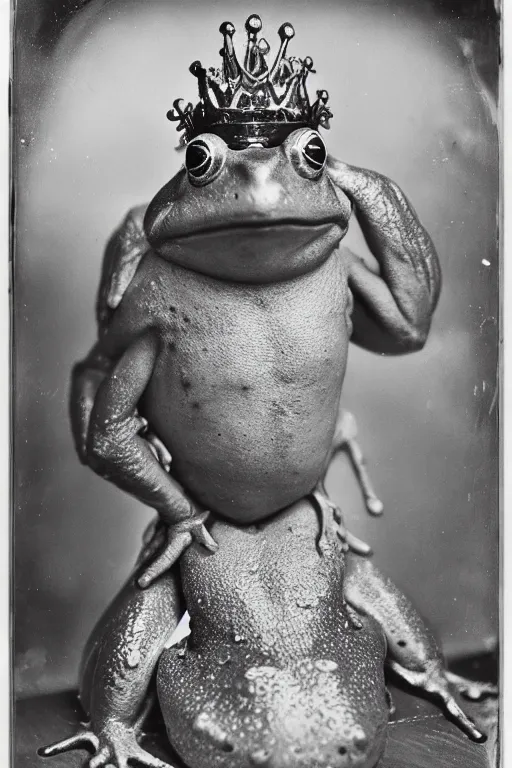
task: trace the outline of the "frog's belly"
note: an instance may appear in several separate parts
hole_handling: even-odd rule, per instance
[[[194,310],[194,298],[185,293],[174,313],[183,319],[162,343],[162,352],[144,402],[144,413],[173,456],[172,472],[194,497],[207,507],[232,519],[249,522],[276,512],[310,492],[320,477],[331,444],[345,369],[349,334],[346,318],[346,292],[336,273],[326,293],[325,279],[310,281],[298,295],[287,296],[285,291],[265,297],[263,306],[254,301],[254,289],[249,299],[240,288],[237,295],[201,297],[201,314]]]
[[[192,768],[248,768],[260,765],[276,768],[348,767],[369,768],[375,765],[383,746],[387,716],[383,671],[385,644],[382,633],[373,620],[362,618],[362,627],[353,623],[343,602],[343,555],[336,534],[328,538],[329,545],[322,556],[316,549],[318,526],[314,509],[304,500],[270,521],[248,529],[217,521],[211,530],[220,545],[217,554],[209,556],[193,545],[181,560],[182,583],[191,619],[192,637],[186,652],[171,648],[162,655],[158,672],[158,695],[171,743]]]

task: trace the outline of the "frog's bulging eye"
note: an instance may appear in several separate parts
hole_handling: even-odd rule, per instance
[[[200,137],[190,142],[186,149],[185,164],[190,182],[196,186],[202,186],[211,182],[220,172],[225,162],[227,146],[223,140],[212,134],[205,134]]]
[[[316,179],[320,177],[325,167],[327,157],[327,153],[325,145],[321,137],[316,131],[308,129],[299,134],[290,150],[291,158],[294,165],[299,174],[307,178]]]
[[[212,160],[210,150],[204,142],[200,141],[192,142],[187,148],[186,153],[186,166],[189,174],[197,178],[199,178],[207,173],[211,166]]]
[[[325,164],[327,155],[324,143],[319,135],[311,137],[303,148],[302,152],[306,161],[313,170],[320,171],[322,170]]]

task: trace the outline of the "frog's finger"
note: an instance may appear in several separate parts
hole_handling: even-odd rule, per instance
[[[216,552],[218,549],[218,545],[211,535],[203,523],[199,526],[195,527],[192,531],[193,538],[200,544],[211,552]]]
[[[172,567],[182,553],[192,542],[192,535],[189,531],[185,530],[173,532],[171,527],[168,534],[168,541],[164,550],[143,572],[139,577],[137,582],[140,588],[144,589],[148,587],[160,576]]]
[[[499,690],[498,686],[494,684],[470,680],[448,671],[445,674],[447,680],[454,685],[461,695],[470,700],[477,701],[485,697],[494,697],[499,694]]]
[[[356,554],[364,556],[369,556],[373,554],[371,546],[348,531],[346,531],[345,534],[344,539],[350,550]]]
[[[92,731],[86,730],[80,730],[79,732],[70,737],[41,748],[37,750],[39,756],[44,757],[52,757],[76,749],[88,749],[96,752],[99,747],[99,739]]]
[[[130,756],[130,760],[134,762],[134,764],[144,766],[144,768],[175,768],[170,764],[165,762],[155,757],[140,747],[136,747]]]
[[[148,431],[145,438],[158,461],[166,471],[170,470],[172,460],[172,456],[162,441],[152,432]]]
[[[346,439],[346,449],[359,482],[365,501],[366,507],[369,513],[376,516],[381,515],[383,511],[383,505],[380,499],[376,495],[366,466],[366,462],[362,451],[358,442],[354,439]]]
[[[91,758],[88,764],[88,768],[104,768],[111,759],[111,751],[109,746],[106,745],[101,748],[99,752]]]

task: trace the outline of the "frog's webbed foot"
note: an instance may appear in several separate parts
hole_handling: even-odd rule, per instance
[[[323,554],[328,548],[328,531],[334,528],[336,534],[342,543],[342,549],[345,551],[352,550],[354,553],[365,556],[371,555],[372,551],[370,546],[349,532],[345,527],[341,511],[328,496],[324,486],[322,482],[319,482],[311,494],[311,496],[319,512],[320,532],[317,542],[317,547],[320,554]]]
[[[87,764],[87,768],[128,768],[133,764],[142,766],[146,768],[174,768],[170,764],[166,763],[147,752],[137,743],[136,729],[117,722],[111,721],[97,733],[90,729],[90,724],[86,724],[73,736],[38,750],[38,754],[43,757],[52,757],[76,749],[87,749],[94,752]]]
[[[151,585],[157,578],[171,568],[185,550],[194,541],[213,553],[218,549],[218,545],[208,531],[205,525],[209,512],[207,511],[169,526],[165,523],[161,522],[154,527],[152,537],[143,550],[139,559],[139,563],[143,569],[138,579],[139,586],[144,589]],[[148,532],[154,524],[152,523],[144,537],[146,543]]]
[[[498,686],[491,683],[475,681],[468,679],[446,670],[445,674],[446,678],[464,698],[473,701],[479,701],[487,697],[494,697],[498,696],[499,692]]]
[[[437,666],[423,671],[407,669],[396,661],[389,661],[390,668],[408,684],[424,691],[441,700],[446,712],[464,733],[472,740],[478,742],[485,742],[487,737],[478,730],[474,722],[468,717],[457,703],[449,687],[449,681],[450,673],[445,673],[443,669]]]

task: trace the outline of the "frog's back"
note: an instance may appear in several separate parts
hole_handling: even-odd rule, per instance
[[[218,280],[173,265],[154,255],[146,257],[130,288],[128,322],[136,323],[134,304],[158,331],[161,339],[160,355],[141,408],[151,425],[173,454],[173,474],[203,505],[227,516],[248,522],[282,509],[311,491],[320,476],[330,446],[344,376],[350,330],[350,304],[346,278],[339,254],[335,253],[319,268],[296,279],[277,284],[249,285]]]
[[[188,765],[198,768],[247,768],[259,765],[271,768],[370,767],[375,765],[383,747],[387,717],[383,671],[385,642],[380,629],[371,619],[361,618],[360,625],[347,610],[343,600],[343,553],[334,535],[323,557],[316,550],[318,523],[312,507],[305,500],[263,524],[245,529],[217,521],[212,532],[221,545],[216,555],[207,555],[198,547],[190,547],[182,561],[182,578],[186,601],[191,617],[192,637],[186,652],[171,648],[161,658],[158,675],[159,699],[171,742]]]

